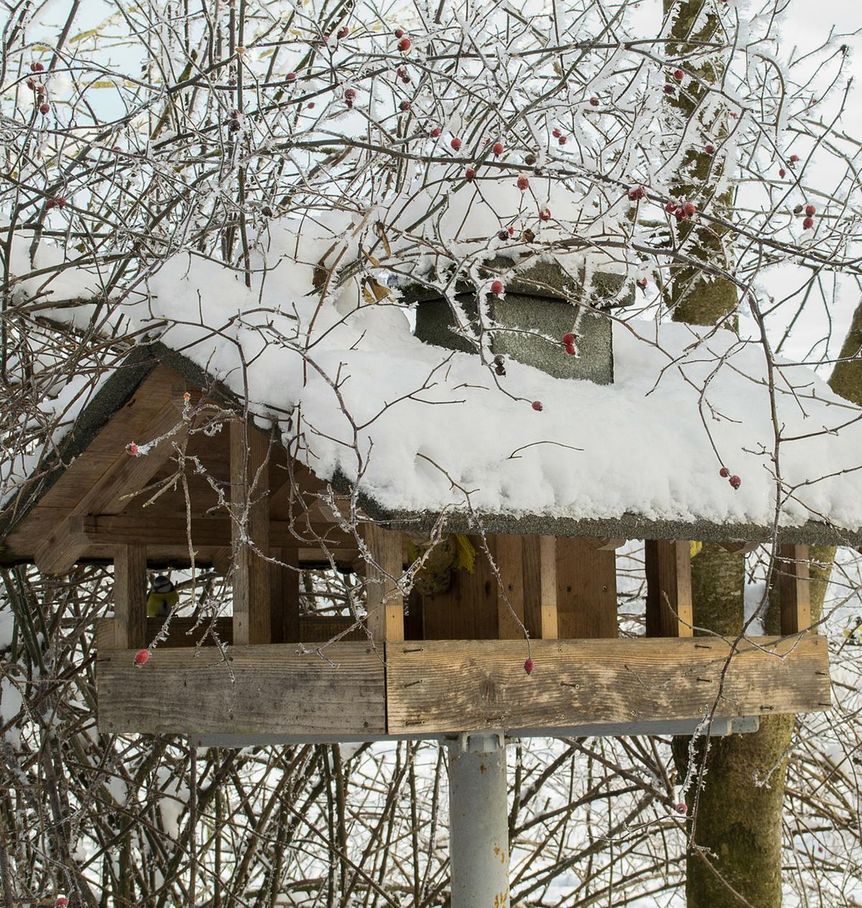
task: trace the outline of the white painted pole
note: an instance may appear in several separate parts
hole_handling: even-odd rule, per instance
[[[449,783],[451,908],[509,908],[509,867],[507,789],[505,741],[502,734],[483,733],[463,736],[449,743]]]

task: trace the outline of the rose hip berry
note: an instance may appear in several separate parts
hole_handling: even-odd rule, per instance
[[[722,478],[728,478],[730,475],[728,468],[724,467],[721,467],[719,474]]]
[[[737,475],[730,475],[729,482],[733,489],[739,489],[742,483],[741,478]]]
[[[803,228],[807,230],[813,228],[814,224],[814,219],[811,217],[806,217],[803,221]]]
[[[44,65],[39,62],[34,62],[30,64],[30,68],[31,72],[44,72]]]
[[[637,280],[637,285],[640,289],[645,290],[648,285],[648,281],[646,277],[642,277]]]
[[[529,180],[525,175],[520,175],[517,179],[517,186],[519,190],[524,191],[529,187]]]
[[[533,410],[540,412],[543,410],[543,405],[541,401],[535,400],[537,401],[533,401],[531,405]]]
[[[561,341],[563,345],[567,346],[571,346],[575,344],[577,338],[575,334],[571,332],[563,334]]]
[[[524,669],[527,674],[531,675],[534,669],[534,662],[529,656],[524,663]]]
[[[411,106],[410,101],[405,99],[400,102],[399,107],[400,111],[405,112],[409,110]]]
[[[44,115],[48,114],[50,110],[50,106],[47,102],[43,102],[39,107],[39,111]]]
[[[812,217],[816,212],[816,207],[812,204],[807,204],[805,207],[805,212],[806,216]]]
[[[441,136],[441,128],[438,126],[434,126],[430,131],[430,136],[435,138]]]
[[[550,220],[551,214],[550,210],[547,207],[540,210],[538,216],[541,221],[546,222]]]
[[[595,107],[599,106],[599,98],[594,96],[590,98],[589,102],[591,106]]]
[[[285,78],[287,82],[292,83],[296,81],[297,77],[296,72],[292,71],[287,73]]]
[[[788,160],[792,164],[796,164],[799,160],[799,156],[795,153],[790,155]]]
[[[503,293],[504,289],[504,285],[502,281],[498,279],[491,282],[490,288],[490,292],[495,295],[499,295]]]
[[[403,29],[398,28],[394,30],[394,36],[399,39],[403,37],[404,33]]]
[[[682,81],[684,77],[684,73],[683,70],[678,68],[678,69],[674,70],[673,75],[674,80],[678,82]]]
[[[347,26],[343,26],[338,30],[337,35],[337,39],[343,39],[347,37],[349,33],[349,30]]]
[[[786,175],[786,173],[785,169],[781,168],[778,172],[780,178],[784,178]]]
[[[452,149],[456,151],[460,150],[462,144],[462,140],[457,137],[453,137],[450,141],[450,145]]]
[[[150,653],[148,649],[142,649],[137,651],[134,658],[134,662],[136,666],[140,667],[144,665],[149,661],[150,657]]]
[[[476,171],[472,168],[467,168],[464,173],[464,177],[467,182],[473,182],[476,175]]]
[[[562,146],[566,144],[567,142],[567,136],[565,135],[561,135],[558,139],[558,144]]]
[[[403,54],[409,51],[411,46],[411,42],[409,38],[403,37],[398,43],[398,48]]]
[[[710,155],[714,154],[716,149],[714,145],[710,143],[707,143],[704,148],[705,152]]]
[[[492,150],[495,156],[499,156],[503,154],[504,150],[504,146],[503,143],[499,141],[493,144]]]

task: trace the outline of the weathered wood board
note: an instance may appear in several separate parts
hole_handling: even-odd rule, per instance
[[[146,665],[135,667],[133,650],[99,652],[97,668],[98,728],[104,733],[194,734],[369,735],[385,733],[385,690],[382,652],[375,652],[368,644],[347,642],[329,646],[324,654],[297,654],[292,645],[258,645],[230,647],[228,665],[218,649],[157,648]]]
[[[731,647],[721,639],[602,639],[571,641],[536,640],[530,644],[535,670],[528,676],[523,667],[527,647],[523,641],[456,641],[414,642],[387,646],[387,686],[388,730],[389,734],[428,734],[493,729],[562,728],[585,724],[690,719],[707,715],[718,700],[717,715],[728,717],[816,711],[830,707],[827,640],[812,635],[788,639],[764,638],[742,643],[724,673]]]

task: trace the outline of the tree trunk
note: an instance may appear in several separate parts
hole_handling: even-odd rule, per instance
[[[696,781],[687,790],[689,844],[686,888],[688,908],[778,908],[781,904],[782,813],[787,759],[796,718],[792,716],[763,717],[758,733],[730,736],[707,743],[686,738],[675,738],[672,751],[681,778],[685,778],[692,758]],[[707,543],[692,561],[694,622],[699,627],[735,637],[743,625],[744,559]],[[696,324],[721,324],[733,327],[738,294],[731,280],[713,278],[695,266],[672,266],[670,285],[666,289],[666,300],[675,320]],[[710,9],[712,0],[664,0],[665,13],[674,15],[668,56],[694,50],[696,41],[716,40],[721,25]],[[862,405],[862,307],[860,303],[830,383],[837,393]],[[698,221],[681,224],[680,239],[690,245],[689,253],[708,265],[724,267],[726,236]],[[700,208],[707,198],[712,208],[732,205],[730,195],[711,199],[706,181],[717,175],[708,158],[692,151],[680,171],[692,175],[676,188],[680,196],[694,197]],[[835,549],[812,547],[812,619],[820,616]],[[688,93],[670,96],[671,115],[698,118],[702,91],[693,86]],[[720,73],[714,65],[696,70],[705,82],[715,82]],[[777,632],[777,611],[773,603],[767,616],[767,631]],[[719,116],[709,127],[720,143],[722,125]]]

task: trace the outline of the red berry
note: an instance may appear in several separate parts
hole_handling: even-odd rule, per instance
[[[411,105],[409,100],[403,100],[400,103],[399,108],[403,113],[409,110]]]
[[[534,662],[529,656],[524,663],[524,669],[527,674],[531,675],[534,669]]]
[[[558,144],[562,146],[566,144],[567,142],[567,136],[565,135],[561,135],[558,139]]]
[[[130,456],[136,457],[140,455],[140,450],[138,445],[133,441],[126,445],[126,453]]]
[[[347,37],[349,33],[349,30],[347,26],[343,26],[338,30],[337,35],[337,39],[343,39]]]
[[[706,153],[710,155],[714,154],[715,150],[715,146],[713,144],[709,143],[705,145],[704,149]]]
[[[683,221],[686,217],[684,208],[680,206],[675,209],[674,215],[678,221]]]
[[[637,280],[637,285],[640,289],[645,290],[648,285],[648,281],[646,277],[642,277]]]
[[[411,48],[411,42],[409,38],[403,37],[398,43],[398,48],[402,53],[406,53]]]
[[[43,102],[39,107],[39,111],[44,115],[48,114],[50,110],[50,106],[47,102]]]
[[[814,219],[811,217],[806,217],[803,221],[803,229],[809,229],[813,228],[814,224]]]
[[[673,94],[674,90],[674,88],[672,84],[668,83],[666,83],[663,88],[664,93],[667,94]]]
[[[308,103],[306,106],[307,109],[314,109],[316,105],[314,101]]]
[[[457,137],[453,137],[450,141],[450,145],[454,151],[459,151],[462,145],[462,140]]]
[[[558,128],[554,128],[552,131],[552,136],[558,139],[561,135],[561,130]]]
[[[514,227],[510,225],[507,229],[508,236],[509,235],[510,236],[514,235]]]
[[[724,467],[721,467],[719,474],[722,478],[728,478],[730,474],[728,468]]]
[[[69,903],[68,898],[64,895],[57,895],[55,902],[55,908],[67,908]]]
[[[684,77],[684,72],[680,69],[676,69],[673,73],[673,77],[677,82],[681,82]]]
[[[789,156],[789,163],[794,164],[799,161],[799,157],[798,155],[794,153]]]
[[[687,815],[688,811],[687,805],[683,802],[680,802],[674,805],[674,809],[678,814],[683,815]]]
[[[572,344],[565,344],[564,347],[565,353],[568,355],[576,355],[576,347]]]
[[[538,216],[541,221],[546,222],[550,220],[551,214],[550,210],[547,207],[540,210]]]
[[[569,332],[562,336],[562,344],[566,346],[571,346],[575,344],[577,339],[575,333]]]
[[[464,177],[467,182],[473,182],[476,175],[476,171],[472,168],[467,168],[464,173]]]
[[[52,208],[57,207],[63,209],[66,205],[66,197],[53,197],[48,200],[46,208]]]
[[[543,411],[543,405],[541,401],[536,400],[532,402],[532,409],[536,411]]]
[[[290,83],[295,82],[297,78],[296,72],[291,71],[286,74],[286,81]]]
[[[645,196],[646,192],[643,186],[638,186],[632,187],[628,190],[628,199],[635,201],[643,199]]]
[[[357,94],[356,90],[352,88],[347,88],[344,93],[344,98],[346,103],[348,107],[352,107]]]
[[[504,291],[504,285],[502,281],[498,279],[491,282],[490,288],[490,292],[495,295],[500,296]]]
[[[504,146],[503,143],[498,141],[498,142],[494,143],[492,150],[495,156],[499,156],[503,154],[504,150]]]
[[[665,211],[672,213],[677,210],[677,203],[671,200],[671,201],[667,202],[665,206]]]
[[[816,207],[812,204],[807,204],[805,207],[805,214],[811,218],[816,212]]]
[[[781,168],[778,172],[780,178],[784,178],[786,176],[786,172],[785,169]]]
[[[402,38],[404,35],[404,30],[399,28],[394,30],[394,36],[397,38]]]
[[[694,203],[688,201],[684,203],[683,208],[685,216],[689,217],[693,216],[696,212],[696,207]]]
[[[135,665],[140,667],[144,665],[149,661],[150,657],[150,653],[148,649],[142,649],[137,651],[135,655],[134,660]]]
[[[435,138],[441,136],[441,128],[438,126],[434,126],[430,132],[430,136]]]
[[[591,106],[595,107],[599,106],[599,98],[594,96],[590,98],[589,102]]]
[[[524,191],[529,187],[529,180],[526,176],[522,175],[517,178],[517,186],[519,190]]]
[[[729,481],[730,485],[735,489],[740,488],[742,480],[739,476],[734,474],[730,476]]]
[[[30,68],[31,72],[40,72],[44,71],[44,67],[42,63],[38,62],[34,62],[30,64]]]

